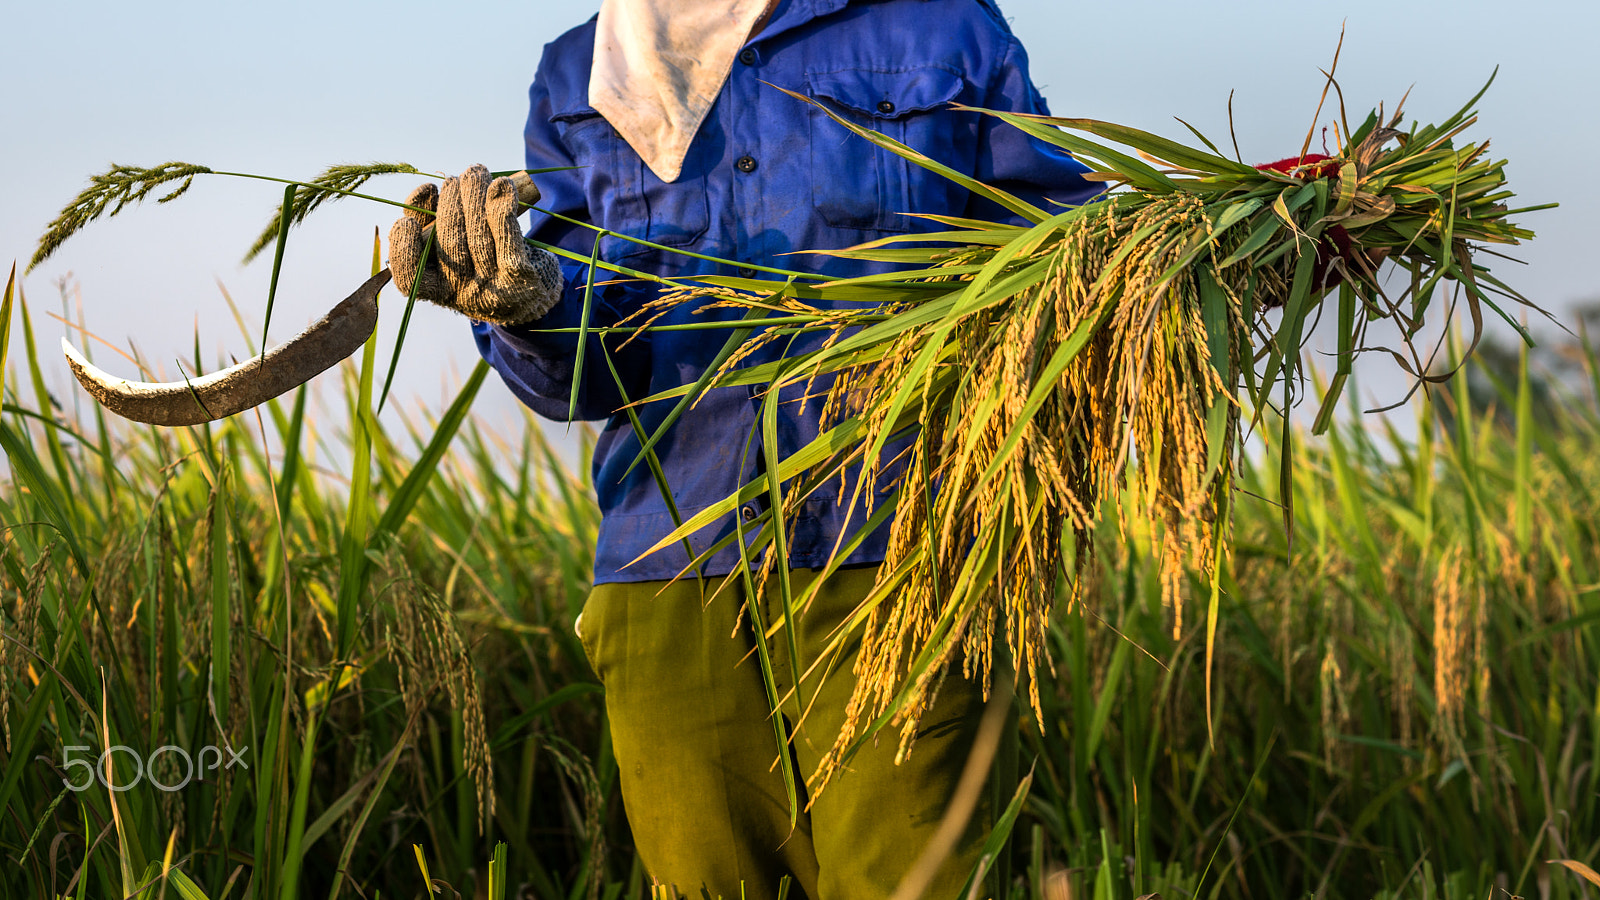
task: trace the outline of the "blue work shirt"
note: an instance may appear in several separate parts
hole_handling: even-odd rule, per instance
[[[890,235],[944,228],[905,213],[938,213],[1014,222],[1008,211],[853,135],[820,111],[772,87],[791,89],[943,163],[1046,208],[1083,202],[1099,191],[1072,157],[988,116],[951,110],[950,103],[1038,114],[1048,110],[1029,78],[1025,51],[990,0],[787,0],[742,51],[673,183],[660,181],[587,100],[595,30],[593,18],[546,46],[532,86],[525,137],[528,168],[582,167],[536,177],[545,209],[625,235],[734,262],[722,265],[609,237],[599,243],[603,260],[663,276],[751,274],[739,262],[846,277],[886,270],[885,264],[788,254],[794,251],[841,248]],[[593,455],[593,479],[602,516],[595,562],[595,583],[667,579],[681,574],[690,559],[681,543],[634,561],[675,527],[648,466],[629,467],[641,448],[620,405],[697,380],[729,336],[727,330],[650,331],[623,347],[620,335],[606,338],[615,376],[596,337],[586,349],[575,418],[607,420]],[[734,492],[762,471],[758,388],[714,389],[680,419],[656,449],[677,509],[684,519]],[[578,338],[540,330],[578,326],[589,267],[562,261],[567,293],[547,315],[528,327],[473,325],[480,351],[523,402],[546,418],[568,420]],[[869,517],[862,505],[848,509],[834,480],[807,500],[789,529],[791,568],[826,564],[841,532],[854,533]],[[820,400],[800,404],[803,383],[783,392],[777,431],[781,457],[802,447],[819,433]],[[655,286],[634,280],[595,288],[590,327],[614,324],[654,296]],[[596,233],[535,210],[528,236],[588,256]],[[883,561],[888,529],[885,525],[843,560],[851,564]],[[697,315],[685,304],[658,320],[662,325],[736,317],[732,309]],[[635,408],[647,434],[665,419],[676,401],[659,401]],[[730,545],[707,562],[705,575],[725,574],[738,566],[738,549]],[[696,553],[734,530],[731,516],[692,537]],[[744,364],[767,361],[784,348],[773,345]],[[817,345],[820,337],[788,346],[792,354]],[[759,501],[742,510],[751,519],[765,508]]]

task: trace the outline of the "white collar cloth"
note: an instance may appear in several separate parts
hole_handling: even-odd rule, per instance
[[[661,181],[671,183],[679,177],[689,146],[725,82],[739,51],[777,0],[601,0],[589,87],[589,104],[610,123]]]

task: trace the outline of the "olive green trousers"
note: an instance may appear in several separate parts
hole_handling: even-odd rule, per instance
[[[579,621],[580,639],[602,683],[626,812],[638,852],[654,881],[685,897],[773,899],[784,875],[792,879],[788,897],[815,900],[864,900],[890,896],[938,827],[963,769],[984,707],[980,686],[953,673],[947,677],[907,759],[895,766],[898,732],[891,730],[865,749],[809,805],[804,783],[837,736],[853,684],[854,648],[804,678],[799,693],[810,708],[803,722],[794,696],[782,709],[799,784],[801,813],[794,829],[749,616],[740,614],[748,595],[738,577],[724,587],[722,579],[596,585]],[[799,622],[798,645],[802,674],[817,660],[834,629],[870,591],[876,568],[838,571]],[[953,855],[942,867],[925,897],[946,900],[956,897],[978,859],[996,813],[995,791],[1007,785],[992,783]],[[791,692],[789,643],[781,634],[768,641],[780,696]],[[780,618],[782,599],[775,587],[763,603],[766,623]],[[790,580],[796,593],[812,582],[811,570],[794,570]]]

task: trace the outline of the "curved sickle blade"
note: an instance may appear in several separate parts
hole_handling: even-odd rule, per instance
[[[63,350],[77,380],[103,407],[124,418],[144,423],[168,426],[194,425],[225,418],[258,405],[295,388],[351,355],[373,332],[377,318],[376,296],[390,278],[387,268],[364,283],[324,317],[293,338],[259,356],[225,369],[186,381],[163,383],[136,382],[118,378],[96,368],[63,338]]]

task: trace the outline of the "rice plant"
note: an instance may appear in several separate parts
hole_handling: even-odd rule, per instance
[[[315,415],[301,397],[262,413],[275,449],[263,452],[259,424],[243,419],[206,428],[157,430],[100,421],[94,409],[44,406],[22,304],[1,430],[12,474],[0,490],[5,537],[0,599],[0,897],[158,895],[232,897],[417,895],[419,844],[430,882],[468,894],[495,877],[489,849],[503,841],[504,886],[521,897],[641,897],[646,882],[629,846],[593,683],[569,625],[586,590],[595,516],[582,476],[559,465],[539,434],[463,418],[447,451],[423,463],[443,419],[372,437],[372,502],[384,510],[419,465],[434,473],[394,535],[370,544],[351,655],[337,654],[342,535],[352,493],[345,456],[360,418],[348,405]],[[1044,725],[1022,715],[1022,770],[1034,773],[1013,832],[1011,897],[1140,896],[1393,898],[1586,897],[1583,876],[1547,858],[1600,865],[1596,719],[1600,493],[1600,392],[1578,388],[1535,417],[1527,377],[1521,369],[1498,373],[1498,392],[1474,403],[1461,380],[1416,406],[1415,438],[1342,412],[1324,436],[1297,433],[1293,546],[1281,528],[1277,443],[1241,457],[1239,506],[1216,619],[1209,692],[1205,632],[1171,633],[1158,535],[1135,508],[1111,510],[1094,532],[1098,551],[1075,587],[1060,576],[1046,634],[1057,671],[1037,683]],[[169,743],[190,751],[227,742],[251,764],[166,793],[145,780],[127,792],[68,790],[87,773],[62,761],[92,758],[112,742],[146,755]],[[493,766],[494,813],[479,826],[469,713],[474,685]],[[118,786],[132,778],[131,756],[119,752],[101,773]],[[170,751],[149,775],[173,785],[186,773]],[[297,820],[299,865],[291,877],[286,856]],[[1186,583],[1203,589],[1206,572],[1187,570]]]
[[[1358,356],[1369,351],[1367,327],[1377,320],[1398,324],[1404,345],[1391,353],[1422,385],[1444,379],[1431,349],[1414,341],[1431,307],[1470,321],[1470,344],[1477,345],[1486,311],[1516,325],[1503,306],[1529,302],[1491,274],[1476,250],[1532,238],[1509,207],[1502,162],[1489,157],[1487,142],[1455,143],[1472,126],[1480,93],[1437,125],[1404,127],[1403,113],[1375,111],[1355,127],[1341,117],[1334,156],[1300,156],[1260,168],[1127,127],[1097,121],[988,113],[1089,163],[1096,178],[1130,187],[1077,208],[1050,212],[948,170],[910,148],[836,117],[860,137],[953,178],[1026,220],[1020,227],[931,216],[949,230],[889,238],[831,255],[901,263],[902,272],[819,283],[713,278],[666,293],[656,308],[683,303],[742,310],[741,329],[772,323],[730,349],[715,378],[656,398],[689,403],[702,391],[730,384],[766,385],[765,405],[776,405],[781,387],[804,384],[823,394],[824,433],[742,491],[704,510],[655,545],[661,549],[728,515],[754,493],[782,495],[759,542],[783,548],[785,523],[827,478],[846,478],[858,500],[881,490],[882,450],[899,436],[916,433],[892,492],[878,502],[895,517],[878,585],[849,625],[862,639],[848,724],[810,782],[819,791],[865,737],[891,722],[907,748],[943,672],[959,659],[965,675],[987,679],[1000,640],[1029,680],[1034,715],[1044,717],[1037,686],[1048,663],[1047,627],[1064,564],[1092,561],[1095,526],[1109,506],[1138,517],[1159,537],[1163,594],[1176,636],[1184,632],[1188,570],[1216,573],[1227,551],[1242,431],[1294,406],[1306,391],[1301,349],[1329,291],[1336,288],[1337,368],[1321,394],[1317,430],[1325,430]],[[741,365],[754,347],[820,330],[829,336],[819,349],[758,366]],[[1293,526],[1294,434],[1278,415],[1284,528]],[[1223,589],[1214,576],[1200,590],[1210,642]],[[1408,270],[1398,292],[1378,275],[1385,258]],[[786,598],[786,609],[804,609],[807,597]]]
[[[186,429],[152,429],[111,422],[93,405],[73,411],[52,407],[36,351],[30,307],[10,288],[4,321],[16,299],[22,378],[11,375],[0,433],[10,475],[0,496],[5,574],[0,596],[0,812],[0,896],[395,896],[419,885],[411,843],[424,844],[436,877],[459,888],[529,883],[542,895],[593,896],[602,879],[626,878],[629,860],[606,859],[604,829],[618,827],[594,684],[569,624],[587,588],[596,513],[582,477],[571,472],[529,418],[513,430],[490,433],[467,415],[488,369],[473,370],[450,408],[387,433],[371,413],[374,354],[346,367],[343,398],[318,417],[305,393],[232,421]],[[496,840],[504,842],[497,869],[482,869]]]

